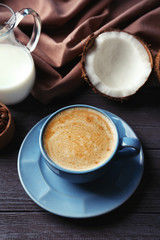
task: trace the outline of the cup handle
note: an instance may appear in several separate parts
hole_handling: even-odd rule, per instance
[[[38,42],[40,36],[41,28],[41,20],[39,14],[32,9],[30,8],[25,8],[15,13],[16,17],[16,21],[14,27],[16,27],[24,17],[28,15],[32,15],[34,19],[33,31],[32,32],[31,37],[27,45],[26,46],[29,51],[32,52],[35,48]],[[12,17],[11,18],[8,22],[9,25],[11,25],[13,20]]]
[[[134,138],[126,137],[122,137],[124,138],[120,138],[120,142],[119,146],[118,155],[131,155],[135,156],[139,154],[141,146],[140,141],[138,139]]]

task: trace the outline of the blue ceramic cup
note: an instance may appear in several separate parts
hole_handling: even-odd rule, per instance
[[[139,140],[136,138],[125,137],[121,138],[119,135],[118,130],[115,124],[105,111],[95,107],[87,105],[77,104],[78,105],[73,105],[65,107],[55,112],[49,116],[43,125],[40,131],[39,139],[39,143],[41,152],[43,159],[51,170],[60,177],[61,177],[71,182],[78,183],[82,183],[92,181],[96,179],[106,172],[105,171],[111,161],[117,157],[115,156],[119,154],[122,155],[128,155],[128,154],[133,156],[137,155],[140,151],[140,147],[141,147]],[[99,165],[90,169],[82,170],[73,170],[67,169],[59,165],[52,160],[48,155],[45,149],[43,141],[44,133],[49,123],[54,119],[57,114],[61,113],[66,110],[72,108],[84,108],[91,109],[97,111],[103,115],[112,125],[114,129],[115,139],[114,149],[113,150],[109,157],[105,158],[107,159]],[[76,155],[75,158],[76,160]]]

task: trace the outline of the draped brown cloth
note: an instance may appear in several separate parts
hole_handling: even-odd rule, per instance
[[[32,90],[33,95],[43,103],[47,103],[56,97],[61,97],[72,92],[83,84],[83,80],[81,76],[80,58],[84,44],[89,35],[112,28],[123,30],[138,36],[150,45],[153,55],[156,55],[160,46],[160,0],[27,0],[20,1],[18,0],[6,0],[1,2],[11,7],[15,12],[21,9],[30,7],[39,13],[42,21],[42,30],[39,42],[33,53],[33,57],[36,65],[37,73],[36,82],[33,91]],[[24,43],[27,43],[33,23],[33,19],[26,17],[15,31],[17,38]]]

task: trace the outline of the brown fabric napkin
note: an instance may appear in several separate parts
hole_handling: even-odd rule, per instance
[[[15,12],[23,8],[30,7],[39,13],[42,21],[42,31],[39,43],[33,53],[33,57],[35,61],[37,72],[36,82],[32,94],[43,103],[47,103],[57,96],[63,96],[72,92],[79,87],[80,87],[84,80],[81,78],[80,57],[84,43],[90,34],[95,33],[112,28],[117,28],[136,35],[143,39],[150,46],[154,56],[160,47],[160,0],[98,0],[36,0],[25,0],[21,1],[17,0],[4,0],[3,3],[11,7]],[[33,20],[32,18],[26,17],[15,31],[17,38],[24,43],[27,43],[29,34],[32,28]]]

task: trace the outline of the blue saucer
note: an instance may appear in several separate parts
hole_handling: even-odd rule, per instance
[[[24,189],[31,199],[41,207],[50,212],[62,216],[76,218],[84,218],[98,216],[109,212],[123,204],[134,192],[138,186],[142,177],[144,168],[144,157],[142,147],[139,154],[135,157],[119,157],[111,162],[106,171],[106,174],[92,183],[78,184],[71,183],[54,174],[45,163],[41,155],[39,145],[39,132],[46,118],[44,118],[31,129],[25,138],[21,146],[18,157],[18,172],[21,183]],[[117,116],[104,110],[104,112],[108,113],[117,126],[120,137],[127,136],[138,138],[129,125]]]

